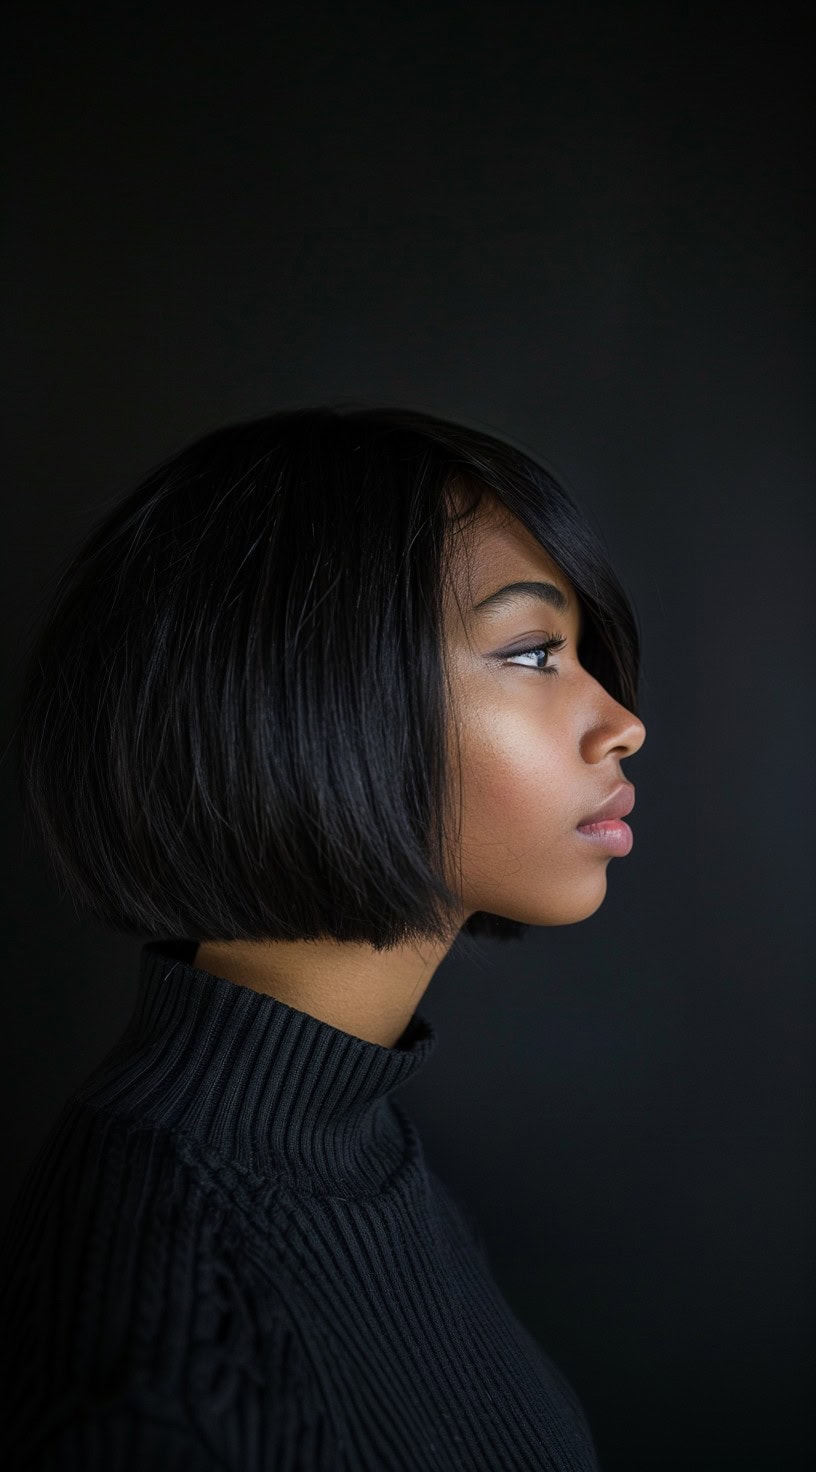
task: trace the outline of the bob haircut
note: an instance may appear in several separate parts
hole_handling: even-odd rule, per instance
[[[17,731],[18,784],[26,831],[43,843],[61,890],[102,923],[127,934],[209,940],[302,940],[328,938],[386,948],[423,938],[450,939],[463,905],[446,883],[449,695],[442,619],[452,531],[471,522],[484,495],[492,496],[523,524],[572,582],[582,606],[581,663],[617,701],[636,713],[640,646],[635,615],[594,530],[555,476],[529,455],[490,434],[411,409],[350,406],[344,402],[280,411],[208,433],[164,462],[105,514],[65,566],[27,656]],[[480,910],[460,927],[468,935],[519,939],[527,925]],[[455,484],[470,494],[464,512],[452,503]]]

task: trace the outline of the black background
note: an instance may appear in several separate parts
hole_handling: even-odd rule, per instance
[[[448,956],[420,1005],[442,1035],[434,1063],[402,1096],[423,1134],[427,1156],[481,1219],[499,1285],[581,1394],[606,1472],[799,1468],[812,1434],[814,1318],[813,577],[813,275],[810,6],[358,3],[351,5],[27,7],[6,31],[8,370],[3,566],[4,739],[4,1189],[9,1197],[62,1100],[123,1026],[135,994],[138,944],[81,919],[57,895],[40,857],[23,851],[9,748],[22,655],[59,566],[99,513],[159,459],[215,425],[288,405],[352,396],[421,407],[500,432],[551,463],[601,530],[643,624],[645,746],[625,770],[638,789],[632,856],[609,864],[607,900],[586,923],[534,930],[520,947],[484,943],[481,961]]]

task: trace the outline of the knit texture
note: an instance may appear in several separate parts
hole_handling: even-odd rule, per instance
[[[127,1027],[107,1055],[68,1100],[30,1166],[6,1227],[0,1262],[0,1315],[6,1400],[4,1468],[76,1472],[312,1472],[501,1472],[506,1469],[588,1472],[598,1468],[591,1435],[575,1392],[511,1309],[491,1275],[482,1235],[464,1206],[427,1165],[416,1128],[393,1095],[428,1062],[439,1036],[418,1011],[393,1048],[362,1040],[273,998],[193,967],[193,941],[165,940],[143,945],[137,1002]]]

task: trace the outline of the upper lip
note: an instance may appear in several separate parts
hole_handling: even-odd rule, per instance
[[[635,787],[631,784],[625,783],[613,791],[607,799],[590,815],[581,819],[577,826],[584,826],[588,824],[626,817],[632,810],[635,804]]]

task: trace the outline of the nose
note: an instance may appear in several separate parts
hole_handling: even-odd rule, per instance
[[[635,754],[643,745],[646,735],[646,726],[640,718],[604,691],[604,700],[595,713],[595,718],[582,741],[582,754],[586,762],[599,762],[611,754],[622,760]]]

